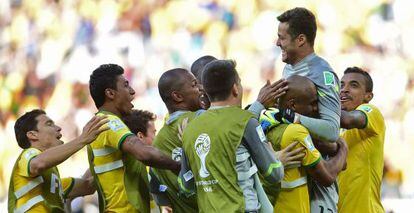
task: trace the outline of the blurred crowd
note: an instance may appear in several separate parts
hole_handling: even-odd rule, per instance
[[[360,1],[351,4],[347,1],[315,0],[286,1],[266,0],[76,0],[69,1],[48,0],[0,0],[0,198],[0,210],[5,209],[10,172],[20,150],[15,141],[13,127],[16,117],[33,108],[43,108],[62,128],[64,139],[70,140],[80,133],[82,127],[96,110],[89,96],[88,82],[90,73],[99,65],[105,63],[115,63],[124,67],[127,76],[136,92],[134,103],[135,108],[150,110],[158,116],[157,126],[160,127],[167,112],[158,94],[157,83],[159,76],[166,70],[177,67],[189,68],[192,62],[202,55],[212,55],[218,58],[235,59],[244,85],[245,97],[244,104],[251,102],[267,79],[279,80],[284,65],[280,58],[280,49],[274,44],[277,37],[277,15],[288,9],[299,6],[305,7],[314,12],[318,21],[318,29],[315,43],[317,53],[328,61],[340,77],[348,66],[360,66],[370,72],[374,82],[374,98],[372,103],[380,108],[385,117],[387,128],[385,144],[385,157],[387,161],[385,172],[383,198],[414,198],[414,168],[410,165],[414,158],[410,152],[414,147],[414,131],[410,131],[414,116],[414,17],[410,0],[394,0]],[[60,166],[61,176],[79,176],[87,169],[86,152],[82,151]]]

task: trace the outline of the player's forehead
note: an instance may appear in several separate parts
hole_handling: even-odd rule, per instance
[[[287,34],[289,28],[289,24],[286,22],[281,22],[280,24],[279,22],[278,30],[278,34],[285,35],[283,34]]]
[[[341,80],[341,83],[347,83],[356,82],[360,84],[361,85],[365,85],[365,78],[362,74],[358,73],[347,73],[346,75],[345,73]]]
[[[128,81],[125,77],[124,75],[118,75],[116,78],[116,79],[117,84],[124,85],[122,84],[128,83]]]
[[[44,125],[48,123],[53,123],[53,120],[46,115],[45,114],[41,114],[42,115],[38,115],[36,118],[36,119],[38,123],[36,124],[40,125]]]

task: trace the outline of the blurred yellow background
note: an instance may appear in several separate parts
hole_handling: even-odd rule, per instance
[[[99,65],[105,63],[116,63],[124,67],[127,76],[136,92],[134,103],[136,108],[150,110],[158,115],[157,126],[161,126],[166,110],[158,94],[157,83],[159,76],[166,70],[177,67],[188,68],[195,59],[206,54],[221,58],[235,59],[245,91],[244,105],[253,101],[266,79],[279,80],[284,64],[280,58],[280,50],[275,44],[278,23],[276,17],[287,9],[300,6],[310,9],[317,16],[318,28],[315,46],[317,53],[328,61],[340,77],[347,66],[359,66],[369,71],[373,79],[375,96],[372,103],[380,108],[386,120],[387,129],[385,147],[386,170],[383,189],[384,206],[389,210],[404,212],[414,197],[414,168],[411,164],[414,159],[414,131],[410,130],[414,120],[414,8],[411,0],[371,0],[367,1],[315,0],[288,1],[272,0],[120,0],[2,0],[0,6],[0,212],[6,211],[8,183],[13,164],[21,150],[15,140],[13,127],[16,117],[33,108],[43,108],[63,129],[64,140],[73,139],[96,110],[89,96],[88,83],[90,73]],[[61,176],[79,176],[88,168],[86,152],[82,150],[59,167]],[[93,208],[83,204],[83,208]]]

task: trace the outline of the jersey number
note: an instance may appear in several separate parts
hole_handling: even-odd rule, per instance
[[[320,205],[319,206],[321,211],[320,212],[320,213],[324,213],[324,207]],[[329,208],[327,208],[327,212],[333,213],[333,210]]]

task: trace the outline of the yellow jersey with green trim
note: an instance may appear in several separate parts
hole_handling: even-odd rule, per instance
[[[346,213],[349,212],[384,212],[380,196],[380,191],[383,173],[384,160],[383,157],[385,130],[386,129],[384,119],[378,108],[371,104],[362,104],[357,109],[366,115],[366,124],[365,128],[361,129],[356,128],[342,131],[341,135],[348,145],[349,149],[347,159],[347,169],[339,174],[338,180],[339,188],[339,196],[338,211]]]
[[[136,210],[133,205],[129,202],[126,189],[125,180],[125,172],[124,157],[121,148],[122,144],[128,136],[133,135],[129,129],[119,117],[111,113],[103,111],[101,111],[96,114],[99,116],[107,115],[109,122],[104,125],[109,127],[109,130],[100,133],[96,139],[89,145],[92,154],[89,160],[91,171],[95,178],[100,198],[100,209],[106,212],[135,212]]]
[[[61,179],[57,167],[53,167],[47,170],[37,177],[30,174],[30,161],[42,152],[35,148],[28,148],[23,151],[18,158],[13,169],[10,183],[8,208],[10,212],[49,212],[53,211],[62,212],[64,211],[64,199],[70,192],[74,184],[74,178],[65,178]]]
[[[305,155],[301,163],[300,167],[290,168],[285,168],[285,172],[284,177],[281,183],[281,190],[276,198],[276,202],[274,205],[274,212],[305,213],[310,212],[310,201],[307,183],[307,178],[306,167],[314,167],[321,159],[321,155],[318,150],[314,146],[309,131],[303,126],[299,124],[291,124],[284,128],[283,126],[272,128],[267,135],[268,139],[272,144],[275,150],[280,150],[285,148],[292,143],[299,142],[295,148],[304,147],[305,149]]]

